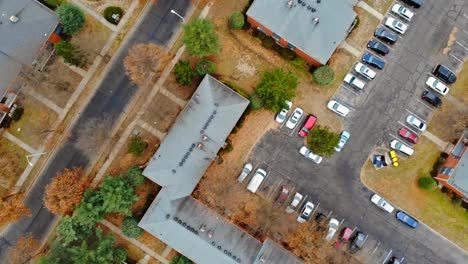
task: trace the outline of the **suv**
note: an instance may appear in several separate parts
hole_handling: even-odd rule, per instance
[[[419,8],[423,5],[424,1],[425,0],[403,0],[401,1],[415,8]]]
[[[318,118],[313,115],[309,115],[304,125],[300,130],[298,134],[302,137],[306,137],[307,136],[309,132],[314,126]]]
[[[372,50],[380,55],[384,56],[389,53],[389,48],[385,45],[375,40],[370,40],[367,45],[367,49],[368,47],[371,51]]]
[[[381,59],[376,56],[375,56],[368,52],[367,52],[363,54],[362,61],[368,64],[373,67],[380,69],[383,69],[385,65],[385,62]]]
[[[365,242],[366,238],[366,236],[361,232],[357,232],[355,236],[351,245],[350,252],[352,254],[353,254],[360,250],[363,246]]]
[[[339,222],[336,218],[331,218],[329,222],[328,231],[326,236],[326,240],[329,241],[331,241],[333,238],[338,229],[340,223]]]
[[[455,74],[447,67],[441,64],[439,64],[433,69],[433,73],[436,77],[440,78],[443,81],[448,84],[452,84],[456,82],[457,78]]]
[[[379,27],[381,28],[377,28],[374,34],[374,36],[382,40],[387,43],[392,44],[394,44],[397,40],[398,38],[396,34],[387,29],[383,27]]]
[[[439,107],[442,105],[442,100],[432,92],[427,90],[423,92],[421,98],[433,106],[438,108]]]

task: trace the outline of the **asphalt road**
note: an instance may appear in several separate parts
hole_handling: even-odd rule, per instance
[[[136,30],[129,40],[117,55],[116,59],[92,98],[71,130],[69,138],[50,160],[48,165],[35,183],[26,199],[26,203],[31,209],[32,217],[25,218],[10,226],[3,235],[0,242],[0,263],[7,263],[7,249],[12,245],[16,244],[18,237],[26,233],[31,233],[37,238],[42,239],[47,235],[55,216],[43,207],[43,200],[44,188],[56,174],[66,168],[81,167],[87,168],[97,156],[97,150],[101,147],[103,142],[95,139],[97,130],[110,132],[138,89],[130,82],[125,73],[123,62],[129,47],[136,43],[142,43],[153,42],[163,46],[167,45],[173,35],[180,27],[181,19],[169,12],[172,9],[184,16],[191,6],[190,0],[160,0],[155,4],[151,4],[141,23],[137,26]]]
[[[304,143],[296,134],[297,130],[291,133],[283,128],[269,132],[255,148],[249,158],[249,162],[269,170],[270,174],[262,185],[260,195],[271,196],[272,191],[270,186],[278,187],[282,184],[290,182],[300,191],[307,195],[307,199],[319,205],[319,211],[323,210],[340,220],[344,219],[343,226],[355,227],[369,235],[364,249],[359,254],[370,263],[381,263],[393,255],[404,258],[404,263],[467,263],[468,255],[439,236],[424,225],[412,230],[396,220],[394,214],[385,213],[370,203],[371,192],[360,182],[360,170],[375,147],[384,144],[388,146],[391,135],[395,135],[400,124],[409,113],[414,112],[426,119],[430,117],[432,109],[419,99],[430,71],[440,61],[458,71],[468,52],[457,46],[448,54],[442,54],[442,50],[447,44],[450,32],[455,24],[462,31],[468,32],[468,3],[462,0],[427,0],[422,8],[413,10],[417,13],[410,24],[408,32],[393,45],[389,54],[384,58],[387,63],[384,70],[378,71],[376,79],[368,83],[362,95],[344,87],[335,96],[352,108],[351,114],[343,120],[345,129],[351,133],[351,139],[342,152],[316,165],[300,156],[298,150]],[[457,37],[460,43],[467,37],[464,32]]]

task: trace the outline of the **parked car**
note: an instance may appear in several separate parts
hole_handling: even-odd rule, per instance
[[[374,33],[374,36],[389,44],[394,44],[398,39],[397,35],[389,30],[383,27],[378,27]]]
[[[423,5],[424,1],[425,0],[400,0],[403,2],[415,8],[419,8]]]
[[[329,222],[328,229],[327,233],[326,238],[327,241],[331,241],[333,238],[338,229],[339,225],[340,224],[338,220],[334,218],[331,218]]]
[[[401,128],[398,133],[401,137],[406,139],[408,141],[414,144],[416,144],[417,143],[419,139],[418,135],[417,135],[409,130],[405,128]]]
[[[404,144],[398,140],[392,140],[390,144],[391,148],[399,151],[409,156],[411,156],[414,152],[414,150],[410,147]]]
[[[389,49],[386,45],[379,42],[375,40],[370,40],[367,45],[368,48],[373,51],[380,55],[384,56],[389,53],[390,50]]]
[[[286,207],[285,211],[289,214],[293,213],[296,209],[298,205],[299,205],[303,198],[303,195],[298,192],[297,191],[291,203]]]
[[[249,175],[253,168],[252,164],[248,163],[243,167],[241,174],[239,176],[237,181],[240,183],[243,182],[244,179]]]
[[[277,208],[282,206],[287,198],[290,191],[291,187],[286,185],[283,185],[282,187],[279,195],[275,201],[273,205],[273,207],[275,207]]]
[[[370,80],[373,80],[376,76],[376,72],[375,72],[363,64],[359,62],[355,65],[354,70],[366,78]]]
[[[338,239],[334,244],[335,248],[339,248],[344,244],[349,242],[353,231],[351,228],[347,227],[345,227],[341,232]]]
[[[426,85],[438,93],[442,95],[447,95],[448,91],[449,93],[449,89],[447,86],[437,79],[431,76],[426,80]]]
[[[343,105],[335,100],[330,100],[327,106],[330,110],[344,117],[345,117],[349,114],[350,110],[349,108]]]
[[[351,86],[361,90],[365,87],[366,83],[361,80],[353,75],[354,74],[348,73],[345,77],[343,81]]]
[[[368,64],[373,67],[380,69],[383,69],[385,65],[385,61],[384,61],[376,56],[373,55],[369,52],[365,52],[362,58],[362,61]]]
[[[281,124],[282,123],[283,123],[286,118],[287,114],[292,106],[292,102],[285,100],[286,108],[283,108],[280,112],[276,114],[275,121]]]
[[[312,202],[308,201],[309,202],[306,202],[300,212],[299,216],[297,217],[297,221],[300,223],[305,223],[310,217],[312,213],[314,208],[314,204]]]
[[[397,219],[409,226],[413,228],[415,228],[419,225],[418,221],[404,212],[403,211],[399,211],[396,215]]]
[[[448,84],[452,84],[456,82],[457,78],[457,76],[447,67],[441,64],[440,64],[436,66],[435,66],[432,73],[443,81]]]
[[[334,147],[335,151],[340,152],[343,148],[345,144],[346,144],[350,137],[350,133],[346,131],[342,131],[340,135],[340,139],[338,144],[335,148]]]
[[[401,264],[401,261],[395,256],[394,256],[389,260],[388,264]]]
[[[322,160],[322,157],[313,153],[312,151],[305,146],[302,146],[299,151],[304,157],[315,162],[316,164],[320,164]]]
[[[377,194],[374,194],[371,198],[372,203],[373,203],[376,205],[381,209],[389,213],[391,213],[394,211],[394,207],[391,205],[383,198]]]
[[[394,14],[396,14],[407,21],[411,21],[411,20],[414,15],[414,13],[410,10],[404,6],[400,4],[396,3],[397,4],[394,4],[391,10]]]
[[[401,34],[404,34],[408,28],[408,25],[407,25],[400,21],[392,17],[388,17],[385,22],[384,24],[391,29]]]
[[[324,213],[320,212],[318,212],[315,217],[315,221],[319,224],[323,222],[327,217]]]
[[[302,137],[306,137],[310,131],[314,126],[317,120],[317,117],[313,115],[309,115],[304,125],[301,129],[298,134]]]
[[[257,170],[247,186],[247,190],[248,190],[253,193],[255,193],[258,189],[261,184],[267,175],[266,171],[260,168]]]
[[[442,100],[432,92],[427,90],[423,92],[421,98],[433,106],[438,108],[439,107],[442,105]]]
[[[406,122],[411,125],[415,128],[422,132],[426,130],[427,126],[423,121],[416,117],[412,115],[408,115],[406,119]]]
[[[366,238],[366,237],[364,234],[364,233],[358,231],[355,236],[354,235],[353,241],[350,248],[350,253],[353,254],[360,250],[363,246],[365,242]]]
[[[303,114],[303,110],[300,108],[296,108],[293,113],[290,117],[286,123],[286,127],[290,129],[294,129],[296,126],[298,122],[301,118]]]

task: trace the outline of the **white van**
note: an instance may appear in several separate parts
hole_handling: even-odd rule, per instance
[[[344,82],[358,89],[362,90],[365,86],[366,85],[365,82],[356,77],[352,74],[349,73],[345,76],[344,81]]]
[[[248,190],[253,193],[255,193],[258,189],[261,184],[265,178],[267,174],[265,170],[259,168],[257,170],[252,178],[248,184],[247,189]]]

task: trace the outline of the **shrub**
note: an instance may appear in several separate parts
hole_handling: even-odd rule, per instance
[[[281,48],[280,52],[279,52],[282,57],[288,60],[295,60],[297,56],[295,52],[288,48]]]
[[[241,29],[243,28],[245,23],[245,19],[244,15],[240,12],[237,11],[232,14],[229,19],[229,24],[232,29]]]
[[[275,44],[274,38],[273,40],[272,38],[267,36],[268,37],[265,37],[262,41],[262,46],[269,49],[273,48],[273,47]]]
[[[266,108],[274,112],[278,112],[285,107],[285,100],[290,100],[294,97],[297,85],[298,85],[298,77],[289,72],[287,72],[280,68],[277,68],[272,70],[264,72],[262,78],[260,82],[256,87],[256,94],[261,98],[264,103]],[[253,105],[254,102],[251,100]]]
[[[313,73],[314,80],[318,85],[322,86],[330,84],[334,79],[334,70],[329,65],[325,65],[316,69]]]
[[[198,75],[202,77],[206,75],[207,74],[213,74],[215,71],[215,67],[213,63],[211,61],[207,60],[201,60],[197,63],[196,67],[196,71]]]
[[[263,100],[258,96],[259,95],[255,93],[250,96],[250,98],[251,106],[253,110],[259,110],[263,108],[264,104]]]
[[[194,75],[194,73],[189,62],[187,61],[180,60],[175,66],[174,72],[176,79],[177,83],[178,83],[182,85],[188,86],[192,84],[192,80]]]
[[[210,20],[204,19],[197,19],[184,25],[184,30],[183,41],[186,46],[187,51],[190,55],[199,57],[208,56],[218,52],[220,48],[220,44],[219,39],[215,31],[215,25]]]
[[[125,172],[125,177],[130,184],[135,187],[136,186],[143,184],[145,182],[145,178],[142,173],[142,170],[137,167],[133,167],[129,169],[128,169],[126,173]]]
[[[13,121],[19,121],[22,116],[24,112],[24,108],[22,107],[17,107],[12,114],[12,117],[11,117]]]
[[[431,191],[437,188],[437,184],[435,180],[433,178],[429,177],[420,177],[418,181],[418,186],[422,189]]]
[[[187,258],[188,257],[182,256],[174,256],[171,260],[169,264],[191,264],[194,263]]]
[[[128,145],[128,152],[137,157],[141,155],[147,147],[148,143],[143,140],[140,136],[137,135],[132,137]]]
[[[121,228],[123,233],[128,237],[132,238],[136,238],[140,236],[144,231],[143,229],[138,226],[138,222],[135,218],[131,217],[127,217],[123,220],[122,225],[122,227]]]
[[[68,41],[64,40],[61,40],[61,41],[55,44],[55,49],[57,53],[57,55],[62,56],[65,62],[78,67],[82,66],[85,62],[83,61],[83,57],[79,49],[74,45]]]
[[[459,197],[455,195],[454,195],[452,199],[452,204],[456,206],[460,206],[462,203],[462,199]]]
[[[115,6],[109,6],[104,10],[103,15],[106,20],[111,23],[117,25],[122,17],[123,16],[123,12],[122,8]]]
[[[440,157],[444,158],[445,159],[449,157],[449,154],[445,152],[441,152]]]
[[[58,7],[56,12],[59,17],[65,33],[69,35],[72,35],[79,31],[84,25],[85,21],[85,16],[82,10],[75,6],[67,3],[63,3],[65,4],[62,4]]]
[[[330,131],[328,127],[317,126],[310,132],[307,138],[307,143],[309,148],[316,154],[321,155],[328,156],[332,155],[335,151],[334,149],[337,145],[340,137],[339,134]]]

